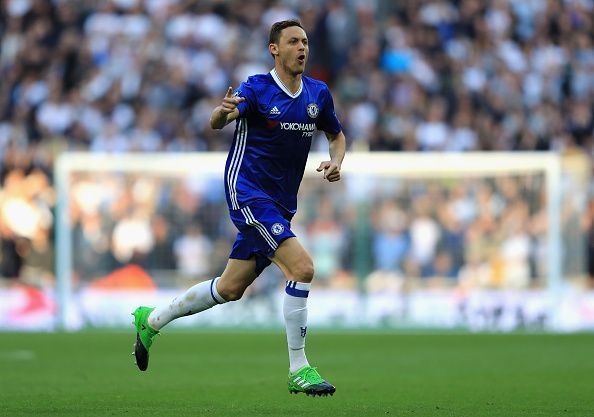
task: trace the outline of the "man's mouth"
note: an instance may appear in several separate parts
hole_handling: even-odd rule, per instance
[[[300,63],[304,63],[305,59],[305,54],[302,54],[298,55],[297,59],[299,62]]]

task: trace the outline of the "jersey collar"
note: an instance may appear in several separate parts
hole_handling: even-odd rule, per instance
[[[292,98],[296,98],[301,94],[303,86],[303,81],[301,78],[301,82],[300,85],[298,89],[294,94],[290,92],[290,91],[285,85],[279,77],[277,73],[275,68],[273,68],[270,72],[271,75],[274,80],[278,86],[280,88],[289,96]]]

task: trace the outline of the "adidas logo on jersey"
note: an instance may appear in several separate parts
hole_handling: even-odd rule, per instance
[[[270,114],[275,115],[281,114],[280,113],[279,109],[275,106],[270,110]]]

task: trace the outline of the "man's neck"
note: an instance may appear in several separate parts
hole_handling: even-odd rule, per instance
[[[281,65],[277,64],[275,66],[275,70],[278,77],[289,91],[293,94],[296,94],[299,89],[301,85],[302,78],[302,74],[291,74],[286,71]]]

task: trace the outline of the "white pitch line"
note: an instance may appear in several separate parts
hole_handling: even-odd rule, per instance
[[[13,361],[26,361],[35,359],[35,352],[28,350],[16,350],[12,351],[0,351],[0,360]]]

